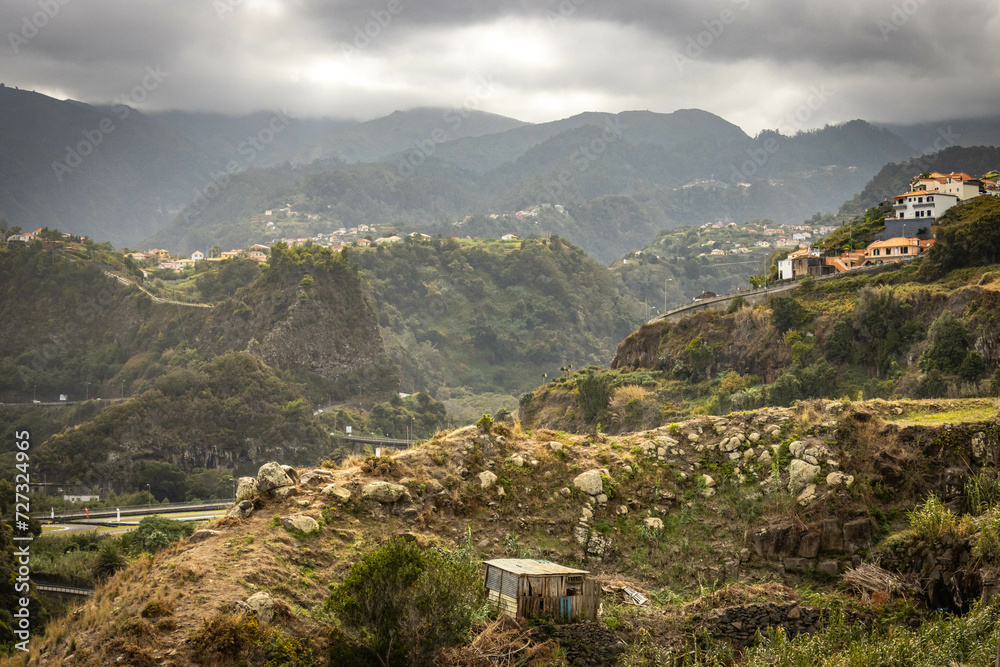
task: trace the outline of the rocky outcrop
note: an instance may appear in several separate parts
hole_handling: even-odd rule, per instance
[[[390,482],[382,481],[376,481],[365,486],[362,491],[362,498],[375,501],[381,504],[387,505],[395,503],[405,496],[409,495],[405,487]]]
[[[579,474],[573,480],[573,485],[585,493],[592,496],[597,496],[603,492],[602,470],[591,470]]]
[[[258,490],[262,493],[266,493],[274,489],[284,487],[294,486],[295,484],[292,478],[288,475],[283,466],[275,462],[269,462],[260,467],[257,477],[256,482]]]
[[[256,616],[260,623],[265,624],[273,620],[274,614],[274,603],[270,595],[264,592],[258,592],[243,601],[236,602],[234,606],[238,614],[246,616]]]

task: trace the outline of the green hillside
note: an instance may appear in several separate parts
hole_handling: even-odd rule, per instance
[[[436,238],[419,241],[411,237],[402,243],[351,253],[374,297],[387,350],[402,370],[403,391],[429,391],[441,400],[491,392],[515,396],[538,385],[544,373],[555,373],[559,367],[608,362],[618,341],[641,321],[642,311],[611,273],[558,237],[517,242],[475,241]]]
[[[662,321],[646,324],[622,342],[609,371],[591,368],[566,375],[521,399],[525,423],[569,430],[595,427],[630,430],[677,417],[790,405],[793,401],[816,398],[844,399],[959,398],[998,395],[1000,384],[1000,349],[994,333],[1000,314],[1000,266],[995,264],[1000,250],[1000,199],[981,197],[953,208],[943,217],[938,242],[922,260],[877,274],[846,274],[830,281],[805,280],[792,294],[773,297],[765,304],[732,303],[727,311],[705,310],[676,322]]]

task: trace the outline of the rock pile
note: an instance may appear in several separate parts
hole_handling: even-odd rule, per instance
[[[544,639],[554,638],[566,650],[566,662],[573,667],[603,667],[614,664],[618,656],[627,649],[625,643],[603,624],[590,622],[550,626],[540,629]]]
[[[805,606],[794,603],[758,603],[715,609],[708,613],[703,624],[711,633],[728,639],[741,647],[747,646],[753,641],[757,630],[766,633],[769,628],[782,628],[789,637],[804,633],[814,633],[823,628],[830,619],[830,610]],[[847,611],[844,615],[849,622],[866,621],[865,617],[855,612]]]

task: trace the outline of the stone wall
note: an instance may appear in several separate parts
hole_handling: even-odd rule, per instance
[[[782,628],[789,637],[804,633],[814,633],[823,628],[829,620],[831,613],[829,609],[802,606],[794,603],[759,603],[715,609],[710,612],[703,623],[703,628],[715,635],[732,641],[741,647],[749,645],[754,639],[756,632],[767,633],[769,628]],[[849,611],[844,613],[846,619],[851,622],[863,622],[867,620],[863,615]]]
[[[860,563],[860,557],[855,555],[859,549],[871,547],[874,533],[872,522],[867,516],[844,521],[834,518],[826,518],[816,527],[804,527],[797,525],[770,526],[756,530],[752,536],[752,545],[758,555],[773,560],[779,560],[786,570],[807,570],[816,569],[834,575]]]

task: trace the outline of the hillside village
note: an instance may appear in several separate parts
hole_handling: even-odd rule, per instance
[[[875,240],[863,248],[845,248],[838,254],[823,251],[819,248],[802,245],[777,263],[778,280],[788,280],[808,276],[816,277],[849,271],[864,267],[911,260],[928,250],[935,244],[938,219],[947,211],[958,204],[980,196],[1000,197],[1000,187],[995,180],[991,180],[992,172],[981,178],[975,178],[964,172],[941,173],[931,172],[913,176],[909,191],[893,197],[891,202],[885,202],[884,230],[874,234]]]

